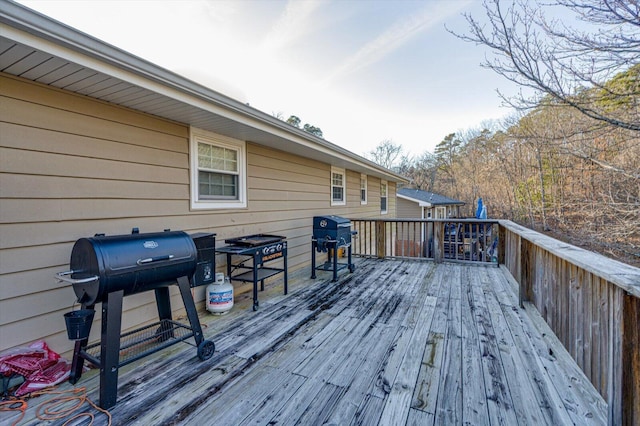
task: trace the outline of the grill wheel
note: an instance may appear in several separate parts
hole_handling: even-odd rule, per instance
[[[213,341],[208,340],[204,340],[198,345],[197,352],[198,357],[203,361],[207,360],[212,357],[212,356],[215,351],[215,345]]]

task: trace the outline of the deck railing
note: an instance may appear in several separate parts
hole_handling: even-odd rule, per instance
[[[612,425],[640,425],[640,269],[607,258],[603,256],[559,241],[508,221],[449,219],[444,220],[376,219],[352,219],[352,227],[359,232],[352,245],[353,253],[358,256],[385,258],[416,258],[443,261],[493,263],[504,265],[518,284],[521,304],[532,303],[579,366],[608,404],[608,423]]]
[[[358,236],[353,240],[353,253],[359,256],[385,258],[417,258],[466,262],[497,263],[498,255],[498,222],[487,220],[459,219],[386,219],[382,220],[370,219],[352,219],[352,228],[358,232]]]
[[[589,379],[608,403],[609,424],[620,425],[640,425],[640,269],[612,260],[600,255],[556,240],[508,221],[500,221],[499,239],[504,245],[504,264],[518,283],[521,303],[531,302],[537,309]]]

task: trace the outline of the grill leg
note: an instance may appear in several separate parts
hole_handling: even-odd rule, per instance
[[[82,341],[76,341],[74,345],[74,351],[70,373],[69,378],[69,382],[72,384],[76,384],[81,377],[84,364],[84,359],[79,352],[85,347],[87,343],[87,339],[83,339]]]
[[[160,320],[168,320],[172,319],[169,289],[168,287],[161,287],[156,289],[155,288],[155,292],[157,308]]]
[[[102,304],[101,355],[100,376],[100,395],[99,404],[101,408],[108,409],[114,406],[117,400],[117,390],[121,325],[122,305],[124,290],[108,293],[107,294]]]
[[[253,267],[253,311],[257,311],[259,305],[258,294],[257,282],[258,280],[258,270],[257,265],[255,260],[255,256],[254,256],[252,269]]]
[[[348,267],[350,272],[353,273],[355,269],[355,267],[352,262],[352,246],[353,245],[349,244],[348,249]]]
[[[288,270],[287,257],[288,257],[286,245],[283,250],[284,252],[284,295],[288,295]]]
[[[312,268],[311,266],[312,271],[310,279],[315,279],[316,277],[316,255],[317,241],[314,237],[312,240],[311,253]]]
[[[172,317],[169,288],[167,287],[161,287],[154,290],[155,294],[158,313],[159,314],[160,326],[156,332],[160,341],[165,341],[174,337],[173,327],[169,321]]]
[[[193,332],[196,345],[197,347],[203,340],[203,335],[200,323],[194,301],[190,291],[190,289],[188,277],[184,276],[177,279],[178,284],[185,308]]]
[[[337,263],[338,255],[338,247],[337,243],[334,243],[333,248],[333,277],[332,282],[336,282],[337,280],[337,273],[338,267]]]
[[[80,352],[85,349],[88,343],[88,338],[75,342],[74,347],[74,351],[70,373],[69,380],[70,384],[76,384],[81,377],[84,364],[84,358]],[[82,304],[82,309],[88,309],[95,310],[95,305],[86,306]]]

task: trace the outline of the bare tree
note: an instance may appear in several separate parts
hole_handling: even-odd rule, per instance
[[[454,34],[464,40],[481,44],[490,48],[495,54],[481,65],[524,87],[533,89],[542,96],[531,99],[521,95],[514,98],[503,97],[507,103],[519,108],[527,108],[546,106],[569,106],[598,121],[629,130],[640,131],[640,117],[638,101],[640,94],[640,67],[634,65],[640,63],[640,2],[619,0],[553,0],[549,3],[537,4],[524,0],[516,0],[505,8],[500,0],[484,0],[487,24],[469,15],[465,15],[469,25],[469,34]],[[580,23],[579,28],[545,16],[551,13],[554,9],[560,7],[574,16]],[[627,85],[618,85],[614,88],[605,84],[615,75],[628,70],[633,71],[635,78]],[[626,113],[622,113],[611,105],[630,105],[631,109]]]
[[[402,145],[398,145],[389,139],[385,139],[372,150],[364,154],[364,157],[386,168],[391,169],[398,158],[402,155],[403,149]]]
[[[429,191],[434,191],[438,165],[435,156],[428,152],[426,152],[416,157],[403,156],[397,171],[399,173],[410,178],[412,183],[417,189]]]

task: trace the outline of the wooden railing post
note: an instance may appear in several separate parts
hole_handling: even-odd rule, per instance
[[[607,396],[608,408],[608,425],[640,425],[640,353],[638,349],[640,345],[640,299],[628,294],[621,290],[616,290],[609,301],[612,308],[610,312],[612,316],[610,320],[608,382]]]
[[[625,424],[634,425],[640,425],[640,299],[629,294],[625,294],[624,309],[624,317],[623,346],[622,350],[623,356],[622,363],[624,370],[622,380],[622,393],[623,397],[622,404],[623,420]]]
[[[506,230],[502,225],[498,225],[498,245],[497,249],[498,253],[498,264],[505,264],[505,258],[506,236]]]
[[[386,229],[384,220],[376,220],[376,252],[378,258],[385,258],[386,250]]]
[[[444,231],[445,223],[442,221],[437,221],[433,223],[434,228],[433,241],[433,247],[434,251],[433,256],[435,262],[440,263],[443,261],[444,243]]]
[[[532,253],[529,253],[533,246],[528,241],[521,237],[519,238],[520,252],[520,268],[519,291],[519,297],[520,307],[524,307],[523,302],[531,300],[529,295],[533,271],[532,272],[533,264]]]

